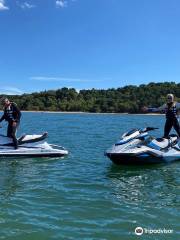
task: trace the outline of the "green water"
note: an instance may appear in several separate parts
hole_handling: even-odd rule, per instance
[[[166,165],[136,166],[116,166],[104,157],[104,151],[114,143],[123,132],[134,127],[156,126],[160,128],[154,135],[162,135],[164,120],[163,116],[145,116],[78,114],[24,113],[19,133],[40,133],[44,131],[49,131],[49,142],[62,145],[70,151],[69,156],[63,159],[26,159],[0,160],[0,167],[1,171],[0,178],[0,239],[34,240],[55,239],[109,239],[113,240],[120,239],[179,239],[180,229],[180,215],[179,211],[180,203],[180,178],[179,174],[180,162]],[[173,234],[145,234],[141,236],[135,236],[134,229],[138,226],[150,229],[164,228],[173,230]]]

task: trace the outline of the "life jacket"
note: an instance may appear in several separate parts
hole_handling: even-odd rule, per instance
[[[169,119],[173,119],[177,118],[178,112],[176,107],[176,103],[173,103],[172,106],[168,106],[167,103],[165,109],[166,118]]]
[[[4,114],[5,120],[9,122],[15,120],[13,119],[17,119],[18,117],[18,121],[20,119],[21,115],[22,114],[18,113],[16,109],[17,109],[16,104],[12,102],[11,103],[8,107],[4,107]]]

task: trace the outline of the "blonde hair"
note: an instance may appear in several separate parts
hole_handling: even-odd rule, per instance
[[[167,94],[167,98],[172,98],[172,101],[174,101],[174,95],[170,93],[171,94]]]

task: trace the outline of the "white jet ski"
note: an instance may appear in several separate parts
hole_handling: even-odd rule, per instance
[[[162,138],[156,138],[149,135],[149,131],[155,130],[156,128],[148,127],[144,129],[134,129],[122,135],[121,139],[109,149],[104,154],[111,159],[115,164],[136,164],[157,163],[161,163],[166,162],[166,163],[175,161],[180,160],[180,148],[178,143],[179,141],[178,136],[174,134],[170,135],[168,139]]]
[[[68,151],[64,148],[60,146],[47,143],[46,140],[48,134],[45,132],[44,134],[38,135],[24,135],[19,138],[18,139],[18,143],[19,147],[15,151],[12,141],[12,139],[0,134],[0,158],[5,157],[62,157],[68,154]]]

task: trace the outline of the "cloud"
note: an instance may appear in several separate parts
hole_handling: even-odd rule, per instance
[[[67,7],[67,1],[63,0],[56,0],[56,7],[58,8],[62,8]]]
[[[16,3],[23,9],[30,9],[36,7],[36,6],[27,2],[20,3],[18,2]]]
[[[30,80],[34,80],[48,82],[98,82],[103,80],[92,80],[88,79],[74,78],[57,77],[52,77],[38,76],[37,76],[30,77]]]
[[[1,88],[0,89],[0,94],[11,95],[19,95],[23,94],[23,91],[17,88],[13,87],[3,87]]]
[[[10,8],[5,5],[5,0],[0,0],[0,11],[7,10]]]

